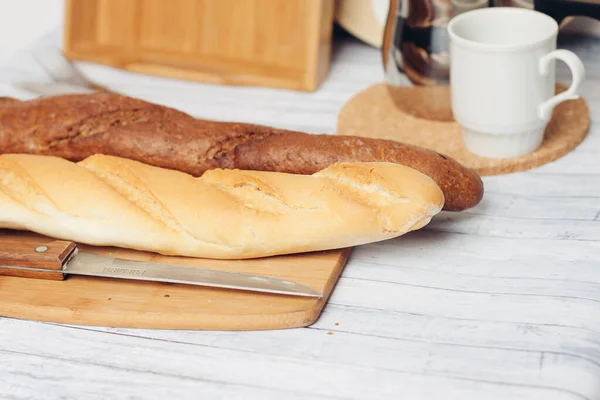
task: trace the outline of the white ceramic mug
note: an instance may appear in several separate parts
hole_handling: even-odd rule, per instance
[[[577,99],[585,73],[583,63],[574,53],[564,49],[556,50],[558,23],[545,14],[529,9],[505,7],[497,7],[468,11],[453,18],[448,25],[450,41],[450,78],[452,111],[456,120],[461,125],[464,144],[472,153],[491,158],[519,157],[536,150],[542,142],[545,128],[556,105],[566,100]],[[555,95],[555,60],[563,60],[569,67],[573,76],[571,86],[562,93]]]

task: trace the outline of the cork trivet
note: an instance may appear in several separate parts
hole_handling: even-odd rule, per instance
[[[390,139],[431,149],[453,158],[466,167],[474,169],[480,176],[505,174],[530,169],[551,162],[565,155],[583,141],[588,131],[590,123],[588,106],[582,98],[564,102],[555,107],[552,117],[546,128],[544,141],[536,151],[522,157],[516,158],[493,159],[481,157],[468,151],[463,144],[460,127],[455,121],[439,121],[419,118],[398,109],[392,100],[385,84],[381,83],[372,86],[357,94],[343,106],[338,116],[337,134],[375,138]],[[413,91],[418,91],[420,87],[406,87],[407,96]],[[557,84],[557,93],[567,89],[562,85]]]
[[[395,101],[396,108],[404,114],[411,115],[420,119],[439,121],[454,121],[451,104],[450,93],[447,86],[395,86],[388,88],[388,93],[391,99]]]

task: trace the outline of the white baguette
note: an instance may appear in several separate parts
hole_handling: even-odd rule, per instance
[[[131,160],[97,154],[78,163],[50,156],[6,154],[0,156],[0,228],[27,230],[55,238],[93,245],[116,246],[165,254],[207,258],[240,259],[348,247],[392,238],[422,227],[443,208],[444,199],[442,191],[431,178],[411,168],[392,163],[339,163],[312,175],[296,175],[283,173],[216,169],[208,171],[199,179],[177,171],[154,167]]]

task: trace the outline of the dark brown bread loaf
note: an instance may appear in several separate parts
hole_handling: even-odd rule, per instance
[[[339,161],[385,161],[409,166],[431,177],[441,188],[445,196],[444,210],[459,211],[475,206],[483,197],[483,185],[479,175],[449,158],[429,150],[393,141],[333,135],[317,135],[283,130],[251,124],[200,120],[171,108],[128,97],[110,93],[96,93],[49,97],[23,102],[7,98],[0,99],[0,153],[19,153],[51,155],[77,162],[97,153],[132,159],[155,166],[178,170],[200,177],[208,169],[220,167],[306,174],[311,174]]]

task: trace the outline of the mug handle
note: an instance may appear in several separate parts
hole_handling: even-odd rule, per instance
[[[555,60],[560,60],[566,63],[570,69],[572,74],[572,85],[565,91],[552,97],[540,105],[538,109],[538,115],[543,120],[549,120],[555,106],[564,101],[569,100],[574,100],[579,98],[580,87],[584,80],[585,76],[585,68],[580,58],[571,51],[563,49],[558,49],[549,53],[540,59],[539,67],[539,71],[542,76],[547,76],[549,72],[549,66],[551,61]]]

